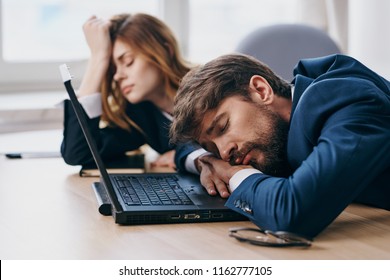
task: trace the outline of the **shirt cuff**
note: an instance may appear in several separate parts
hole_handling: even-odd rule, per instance
[[[190,153],[186,158],[185,163],[185,167],[186,171],[187,171],[194,174],[199,174],[199,172],[196,167],[195,162],[196,159],[201,156],[208,154],[213,154],[209,152],[202,148],[200,148]]]
[[[262,172],[256,169],[250,168],[245,168],[247,169],[243,169],[237,172],[230,178],[229,183],[229,190],[231,194],[245,179],[251,175],[256,174],[262,174]]]
[[[102,114],[102,107],[101,94],[99,93],[93,93],[95,94],[79,97],[78,99],[80,103],[84,109],[89,118],[92,119],[98,117]]]

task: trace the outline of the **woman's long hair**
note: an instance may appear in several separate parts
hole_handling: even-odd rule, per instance
[[[166,94],[173,100],[182,78],[190,69],[189,65],[181,56],[177,42],[172,32],[166,24],[154,17],[146,14],[139,13],[134,15],[128,14],[120,14],[111,18],[110,36],[112,42],[119,39],[129,44],[137,54],[141,55],[160,70],[163,76],[164,86]],[[105,79],[102,83],[102,101],[103,109],[102,120],[111,125],[115,125],[123,129],[129,130],[133,127],[141,131],[139,127],[128,117],[125,111],[127,102],[113,78],[115,71],[115,66],[111,60]]]

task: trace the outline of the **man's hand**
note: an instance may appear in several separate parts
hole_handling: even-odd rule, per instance
[[[210,195],[215,195],[219,193],[221,197],[225,198],[229,197],[230,193],[228,186],[230,178],[238,171],[247,168],[252,168],[249,166],[240,165],[232,166],[228,162],[218,159],[211,155],[207,155],[201,157],[197,159],[197,166],[200,173],[200,179],[201,183],[206,189]]]

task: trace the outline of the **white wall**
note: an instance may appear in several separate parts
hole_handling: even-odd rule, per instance
[[[312,25],[327,31],[330,36],[336,41],[343,52],[356,58],[365,64],[373,70],[390,80],[390,1],[386,0],[299,0],[297,10],[298,21]]]
[[[349,3],[349,38],[348,36],[349,46],[348,53],[361,61],[378,73],[390,80],[390,1],[386,0],[350,0]]]

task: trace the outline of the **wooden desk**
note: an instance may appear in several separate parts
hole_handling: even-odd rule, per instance
[[[152,259],[224,259],[297,259],[301,260],[316,259],[390,259],[390,211],[381,210],[360,205],[351,205],[321,234],[316,239],[309,249],[295,248],[276,248],[262,247],[241,243],[228,236],[228,228],[240,226],[254,226],[249,222],[236,222],[131,226],[121,226],[114,223],[112,218],[103,216],[98,213],[96,200],[91,185],[98,178],[80,178],[78,174],[79,168],[66,165],[61,158],[9,160],[0,155],[0,259],[137,259],[141,260]],[[31,141],[31,137],[19,137],[26,143]],[[5,147],[4,143],[0,140],[0,146]]]
[[[111,217],[106,217],[99,214],[91,184],[97,178],[81,178],[77,175],[79,168],[68,166],[60,158],[44,159],[32,159],[12,160],[0,157],[0,259],[390,259],[390,212],[358,205],[352,205],[343,212],[336,221],[317,238],[310,249],[292,248],[275,248],[259,247],[238,242],[228,236],[228,228],[238,226],[252,226],[251,222],[236,222],[132,226],[121,226],[114,223]]]

